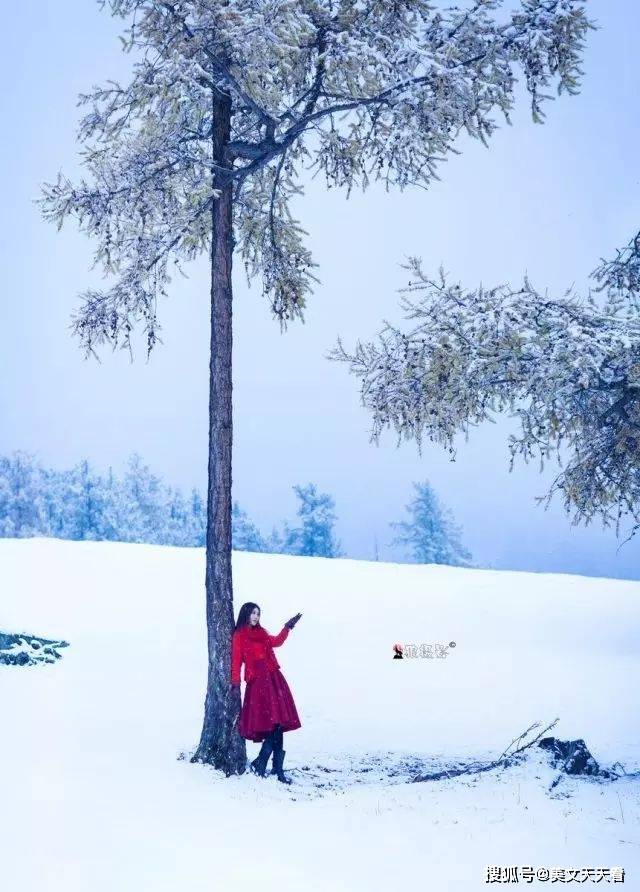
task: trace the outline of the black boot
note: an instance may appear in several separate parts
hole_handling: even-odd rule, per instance
[[[277,774],[276,765],[277,764],[278,752],[283,749],[283,731],[281,725],[277,724],[274,728],[272,733],[273,735],[273,756],[271,774]]]
[[[263,742],[259,753],[255,760],[251,761],[251,770],[256,774],[264,778],[268,760],[272,752],[273,752],[274,742],[273,734],[269,734]]]
[[[274,753],[274,770],[279,781],[288,784],[292,783],[291,779],[286,776],[283,771],[283,762],[285,754],[285,750],[281,749]]]

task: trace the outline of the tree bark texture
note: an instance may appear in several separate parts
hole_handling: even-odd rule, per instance
[[[212,206],[211,281],[211,330],[208,483],[206,553],[206,616],[208,640],[208,673],[204,720],[199,746],[191,761],[206,762],[230,775],[243,773],[246,768],[246,744],[237,731],[240,702],[239,687],[231,687],[231,642],[234,626],[231,549],[232,415],[232,275],[233,229],[232,186],[223,171],[233,163],[226,150],[230,135],[231,102],[228,96],[216,94],[213,107],[213,142],[214,180],[221,193]]]

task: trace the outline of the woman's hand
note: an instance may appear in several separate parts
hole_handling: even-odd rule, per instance
[[[303,615],[300,613],[298,613],[284,624],[286,628],[292,629],[301,617]]]

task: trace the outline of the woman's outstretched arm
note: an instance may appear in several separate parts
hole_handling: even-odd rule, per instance
[[[267,633],[267,635],[270,645],[275,648],[281,646],[287,638],[289,634],[290,630],[287,626],[284,626],[281,631],[278,635],[272,636]]]

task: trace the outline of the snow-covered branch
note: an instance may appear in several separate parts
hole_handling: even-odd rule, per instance
[[[104,296],[92,292],[75,327],[88,351],[103,340],[127,346],[130,322],[141,316],[149,320],[149,307],[167,283],[170,260],[180,264],[210,249],[211,203],[230,185],[236,197],[234,233],[251,275],[260,275],[274,313],[282,325],[301,315],[313,282],[313,261],[303,242],[304,233],[289,211],[288,199],[297,192],[302,163],[325,176],[328,186],[365,187],[375,178],[400,188],[412,184],[428,186],[463,131],[486,142],[497,127],[496,113],[508,119],[519,74],[524,76],[535,120],[541,120],[549,90],[577,91],[584,38],[591,25],[584,11],[584,0],[523,0],[514,12],[501,14],[504,0],[477,0],[464,8],[437,9],[424,0],[189,0],[105,0],[101,5],[126,22],[122,46],[136,58],[128,85],[110,81],[80,96],[80,105],[87,108],[78,133],[89,178],[75,185],[61,175],[43,188],[43,216],[60,224],[70,216],[97,242],[95,261],[121,280]],[[222,102],[230,107],[230,131],[222,154],[214,138],[215,105]],[[148,345],[154,345],[153,322]]]
[[[441,269],[439,279],[429,279],[417,258],[408,261],[412,279],[405,291],[417,295],[401,299],[407,318],[417,324],[406,333],[386,323],[376,343],[359,343],[350,355],[339,341],[329,358],[349,362],[351,372],[361,380],[361,400],[373,416],[372,438],[377,442],[383,429],[394,427],[400,440],[416,439],[419,451],[424,437],[454,453],[454,437],[504,411],[510,413],[520,421],[521,434],[510,437],[511,467],[518,454],[526,461],[538,456],[541,464],[554,456],[562,466],[544,501],[560,492],[566,510],[573,513],[575,523],[588,522],[598,514],[605,524],[615,523],[618,534],[624,517],[640,526],[640,308],[634,268],[637,238],[610,263],[604,263],[592,275],[609,294],[605,306],[600,306],[591,292],[584,300],[570,291],[556,299],[537,291],[527,279],[518,290],[506,285],[468,290],[449,282]]]

